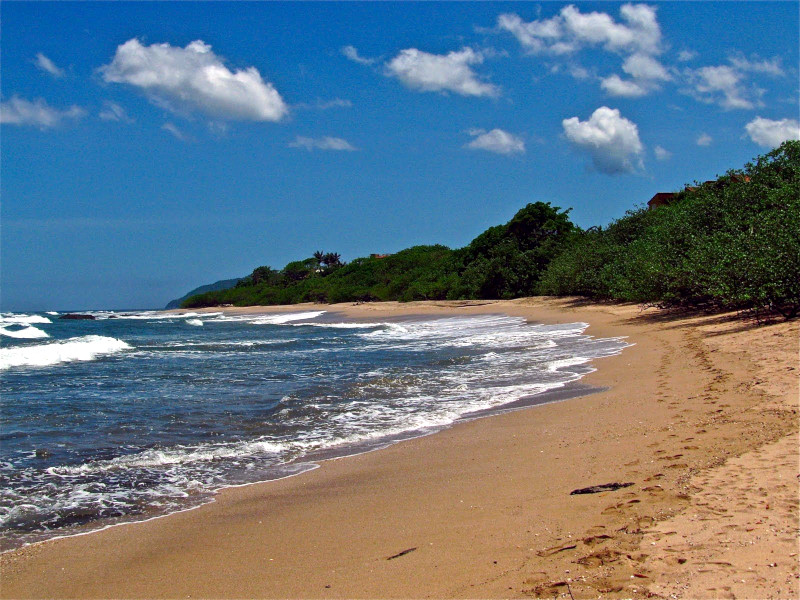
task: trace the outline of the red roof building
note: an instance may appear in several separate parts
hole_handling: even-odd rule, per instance
[[[661,192],[655,194],[647,203],[649,209],[653,209],[657,207],[669,204],[672,200],[676,194],[672,192]]]

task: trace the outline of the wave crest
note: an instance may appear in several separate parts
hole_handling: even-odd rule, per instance
[[[33,366],[49,366],[61,363],[77,361],[90,361],[102,356],[116,353],[133,348],[129,344],[116,338],[94,335],[88,335],[51,343],[0,349],[0,370],[5,370],[16,367]]]
[[[33,315],[9,313],[0,313],[0,325],[19,325],[42,324],[49,324],[53,322],[49,318],[39,315]]]
[[[29,325],[21,329],[10,330],[5,326],[0,326],[0,334],[8,337],[20,339],[27,339],[46,338],[50,337],[47,333],[42,330],[30,325]]]

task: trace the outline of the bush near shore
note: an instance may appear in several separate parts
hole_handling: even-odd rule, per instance
[[[316,252],[312,258],[293,262],[280,271],[261,266],[232,289],[196,295],[183,302],[185,309],[225,304],[252,305],[385,300],[505,299],[539,294],[641,302],[660,305],[775,312],[792,319],[800,310],[800,141],[787,141],[775,150],[715,180],[682,191],[667,205],[650,210],[643,208],[632,210],[606,227],[593,227],[585,231],[572,224],[566,211],[541,201],[525,206],[507,223],[490,228],[464,248],[453,250],[441,245],[413,247],[388,256],[360,258],[344,265],[337,254]]]

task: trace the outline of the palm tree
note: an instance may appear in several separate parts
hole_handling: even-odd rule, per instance
[[[325,257],[326,256],[324,252],[320,250],[313,252],[313,257],[316,261],[318,266],[322,263]]]
[[[323,262],[328,266],[337,266],[341,265],[341,258],[340,254],[336,253],[326,253],[323,258]]]

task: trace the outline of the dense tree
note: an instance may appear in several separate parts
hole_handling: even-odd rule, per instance
[[[289,263],[280,271],[261,266],[232,289],[194,296],[183,303],[184,307],[223,304],[280,304],[313,301],[321,302],[479,298],[510,298],[534,294],[575,295],[649,303],[777,312],[791,318],[800,312],[800,142],[790,141],[738,171],[731,171],[714,182],[685,189],[666,207],[633,210],[607,226],[582,231],[569,220],[568,212],[539,201],[525,206],[508,223],[487,229],[464,248],[454,251],[442,246],[415,246],[384,258],[358,258],[345,266],[338,253],[316,251],[312,258]]]
[[[540,292],[550,294],[577,294],[657,304],[777,312],[790,319],[800,312],[800,141],[790,141],[737,171],[731,171],[709,184],[693,186],[680,193],[670,205],[651,210],[634,211],[610,226],[579,241],[551,263],[541,282]]]

